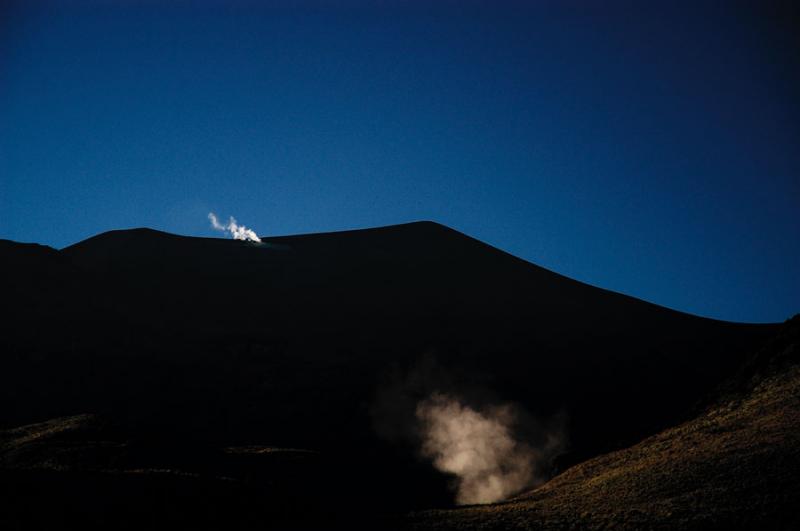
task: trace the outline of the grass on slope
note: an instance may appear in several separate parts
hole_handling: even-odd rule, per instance
[[[632,447],[593,459],[572,468],[541,487],[506,503],[418,513],[411,517],[412,526],[428,529],[768,529],[800,529],[800,369],[798,365],[761,380],[748,394],[712,407],[698,418],[653,436]]]

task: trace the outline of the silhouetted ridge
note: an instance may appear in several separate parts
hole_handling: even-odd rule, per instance
[[[544,417],[565,411],[569,419],[570,455],[562,457],[562,466],[635,441],[681,418],[693,403],[741,364],[742,356],[775,327],[726,323],[684,314],[568,279],[437,223],[426,221],[378,228],[263,238],[263,243],[180,236],[147,229],[110,231],[58,251],[28,249],[46,265],[24,268],[10,298],[12,306],[25,309],[10,316],[2,347],[12,361],[10,370],[0,372],[0,404],[25,395],[22,406],[0,413],[0,425],[18,425],[87,412],[109,415],[143,436],[170,440],[219,441],[317,449],[351,457],[368,485],[378,482],[404,504],[431,499],[413,478],[431,473],[413,456],[376,437],[373,402],[391,374],[411,370],[425,357],[433,357],[456,388],[482,389]],[[400,414],[414,418],[414,403],[403,403]],[[437,478],[430,489],[446,494],[446,481]]]
[[[0,239],[0,266],[9,271],[13,269],[30,267],[35,268],[59,262],[63,258],[58,251],[48,246],[29,243],[21,243],[3,239]]]
[[[250,248],[258,244],[251,242],[226,239],[182,236],[146,228],[108,231],[65,248],[61,251],[77,265],[90,270],[107,269],[127,270],[144,267],[164,267],[169,270],[189,266],[194,262],[198,264],[215,255],[221,256],[237,248]]]
[[[242,275],[275,274],[277,265],[283,270],[292,266],[328,281],[334,281],[355,272],[362,274],[370,267],[373,276],[383,269],[386,275],[417,275],[422,271],[429,279],[436,275],[441,286],[468,290],[481,289],[496,290],[500,284],[524,292],[536,289],[539,297],[550,298],[551,303],[557,299],[575,309],[589,309],[608,298],[626,300],[639,311],[651,312],[656,306],[636,298],[599,288],[574,280],[510,254],[453,229],[432,221],[418,221],[384,227],[262,238],[262,244],[220,238],[186,237],[145,228],[109,231],[67,247],[63,251],[74,263],[86,268],[127,270],[144,267],[161,267],[170,270],[185,268],[192,270],[236,267]],[[605,307],[601,314],[611,317],[616,313]],[[452,286],[459,281],[463,286]]]

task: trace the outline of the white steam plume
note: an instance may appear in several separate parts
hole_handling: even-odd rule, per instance
[[[447,395],[435,393],[417,405],[416,416],[420,423],[423,438],[422,449],[423,456],[430,459],[438,470],[455,475],[457,491],[455,500],[459,504],[492,503],[506,498],[544,480],[541,468],[555,447],[561,444],[559,435],[547,435],[546,448],[537,449],[515,439],[513,428],[516,421],[513,408],[508,405],[494,406],[478,411]]]
[[[257,242],[261,242],[261,240],[253,230],[241,225],[237,224],[236,220],[231,216],[227,224],[221,224],[216,216],[212,211],[208,215],[208,219],[209,219],[213,228],[228,234],[235,240],[243,240]]]

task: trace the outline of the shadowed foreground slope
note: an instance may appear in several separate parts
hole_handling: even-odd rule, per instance
[[[162,529],[178,527],[244,529],[305,529],[318,528],[365,529],[511,529],[550,530],[583,529],[795,529],[800,523],[800,511],[795,503],[800,499],[800,318],[795,318],[715,393],[701,415],[632,446],[576,465],[541,487],[501,504],[412,513],[406,519],[381,505],[373,506],[348,480],[349,463],[340,461],[341,456],[300,450],[263,447],[215,447],[188,441],[181,447],[157,447],[150,441],[140,441],[115,425],[94,415],[67,417],[0,432],[0,488],[7,492],[0,521],[3,528]]]
[[[0,431],[0,492],[4,493],[0,506],[0,528],[5,530],[42,529],[306,529],[332,525],[339,527],[357,526],[369,513],[348,516],[347,524],[339,523],[327,494],[337,473],[318,453],[297,449],[262,447],[212,447],[187,441],[181,446],[161,446],[141,442],[123,428],[95,415],[77,415]]]
[[[410,520],[417,529],[519,529],[542,530],[584,529],[794,529],[800,527],[800,343],[800,318],[796,318],[769,346],[758,353],[724,389],[721,397],[701,415],[692,420],[648,438],[635,446],[599,457],[573,467],[541,487],[505,503],[459,509],[417,513]]]

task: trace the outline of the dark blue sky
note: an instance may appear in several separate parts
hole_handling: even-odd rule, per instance
[[[777,321],[800,311],[800,61],[797,16],[776,4],[669,2],[670,7],[618,3],[600,10],[598,2],[536,2],[527,7],[512,3],[419,2],[356,4],[299,2],[280,4],[129,2],[38,2],[27,0],[0,6],[0,237],[61,247],[109,229],[146,226],[187,235],[212,235],[206,213],[234,217],[263,236],[366,227],[426,219],[438,221],[567,276],[688,312],[730,320]]]

